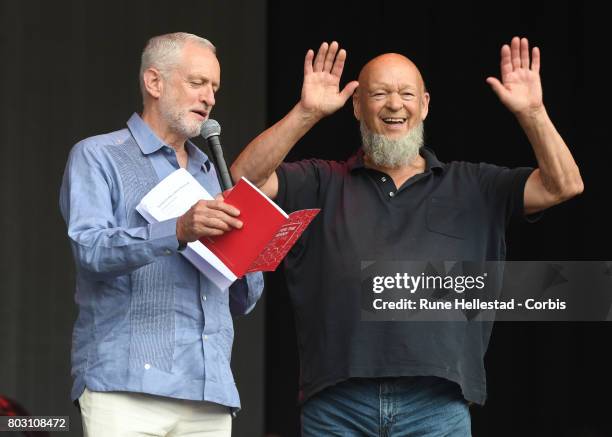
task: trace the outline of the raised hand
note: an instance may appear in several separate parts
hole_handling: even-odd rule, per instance
[[[315,58],[313,50],[308,50],[304,64],[304,81],[301,96],[300,104],[303,110],[317,118],[321,118],[331,114],[342,107],[358,86],[358,81],[351,81],[340,91],[340,80],[343,70],[347,52],[343,49],[339,50],[339,44],[334,41],[329,46],[326,42],[322,43]]]
[[[539,72],[540,66],[540,51],[536,46],[532,50],[530,63],[529,43],[527,38],[514,37],[509,47],[506,43],[501,49],[501,81],[493,77],[488,77],[486,80],[503,104],[516,115],[530,115],[543,109],[542,88]]]

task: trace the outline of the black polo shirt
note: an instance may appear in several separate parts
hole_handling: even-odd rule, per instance
[[[512,216],[523,216],[523,197],[525,183],[533,168],[510,169],[489,164],[461,162],[441,163],[429,148],[421,148],[421,154],[426,162],[426,171],[409,179],[397,190],[389,175],[364,167],[362,150],[345,162],[310,160],[282,164],[277,170],[279,189],[276,202],[288,212],[306,208],[322,209],[284,261],[289,292],[295,314],[300,362],[300,400],[304,401],[327,386],[352,377],[383,377],[429,375],[445,378],[460,385],[467,400],[483,404],[486,398],[486,384],[483,360],[493,324],[485,322],[361,322],[361,260],[398,260],[465,261],[503,260],[506,254],[505,229]]]

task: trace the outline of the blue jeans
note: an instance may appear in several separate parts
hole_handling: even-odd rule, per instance
[[[315,395],[305,403],[302,409],[302,437],[312,437],[341,436],[346,437],[471,437],[471,425],[468,405],[462,396],[458,385],[442,378],[418,377],[384,378],[353,378],[330,387]]]

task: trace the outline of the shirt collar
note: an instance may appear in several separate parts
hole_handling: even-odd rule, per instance
[[[197,166],[203,168],[205,172],[209,171],[211,167],[211,162],[208,157],[206,153],[202,151],[202,150],[189,140],[185,144],[189,157],[191,161],[197,164]]]
[[[148,155],[158,151],[163,147],[167,145],[160,139],[156,135],[142,119],[139,114],[134,113],[127,122],[127,126],[143,154]],[[185,144],[190,160],[193,160],[198,166],[203,168],[207,171],[210,170],[210,162],[207,155],[196,146],[189,140]]]
[[[444,169],[444,165],[438,159],[433,151],[427,147],[423,146],[419,151],[420,155],[425,159],[426,165],[425,172],[430,170],[443,171]],[[364,161],[364,153],[363,148],[360,148],[354,155],[350,157],[347,163],[349,170],[352,171],[358,169],[365,168]]]

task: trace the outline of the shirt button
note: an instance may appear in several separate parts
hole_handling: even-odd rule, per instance
[[[394,192],[389,192],[389,196],[392,197],[394,197]]]
[[[151,365],[147,363],[144,365],[144,367],[147,371],[148,370],[151,368]]]
[[[208,338],[207,334],[206,336],[205,334],[203,337],[204,340],[207,340]]]
[[[166,254],[164,255],[170,255],[173,253],[168,249],[166,249],[164,253]]]
[[[386,182],[387,178],[383,176],[382,178],[381,176],[381,181],[384,182]]]
[[[206,297],[204,294],[202,297],[202,300],[206,301]]]

